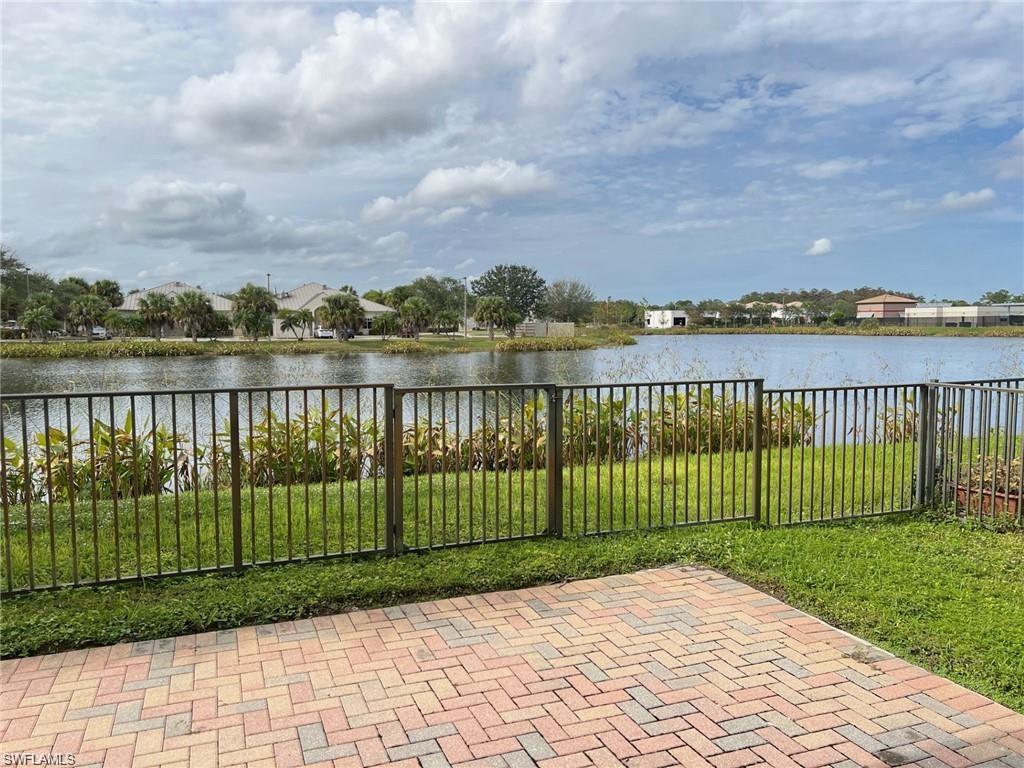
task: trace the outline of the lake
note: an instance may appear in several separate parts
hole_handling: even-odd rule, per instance
[[[368,383],[394,383],[401,386],[449,384],[614,382],[763,376],[768,387],[914,382],[933,378],[950,380],[1024,375],[1024,339],[973,337],[893,337],[782,335],[682,335],[639,337],[635,346],[574,352],[389,355],[375,353],[131,359],[13,359],[0,361],[0,384],[5,393],[207,388]]]

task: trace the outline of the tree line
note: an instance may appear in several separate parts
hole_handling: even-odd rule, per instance
[[[401,334],[417,338],[425,331],[452,334],[461,328],[464,312],[493,337],[498,330],[512,336],[517,326],[528,318],[585,324],[644,326],[644,310],[657,308],[685,311],[689,324],[765,324],[783,304],[783,320],[842,323],[856,316],[856,301],[882,293],[894,293],[920,300],[915,294],[868,286],[840,291],[821,289],[749,292],[735,300],[680,300],[656,306],[627,299],[598,299],[592,289],[579,280],[545,281],[533,267],[504,263],[491,268],[472,281],[429,275],[386,290],[367,290],[362,297],[392,309],[374,317],[370,332],[383,337]],[[173,295],[150,293],[140,299],[138,313],[119,312],[125,297],[118,282],[104,278],[91,283],[80,277],[53,278],[46,273],[30,269],[13,251],[0,245],[0,317],[18,323],[25,332],[44,339],[55,329],[82,330],[89,339],[98,325],[118,335],[162,337],[169,328],[177,327],[193,339],[229,335],[234,328],[253,340],[270,335],[276,318],[283,329],[301,339],[319,323],[342,341],[365,326],[366,314],[353,287],[343,286],[316,311],[279,308],[276,295],[265,288],[249,283],[229,295],[233,310],[227,314],[215,311],[206,295],[196,290]],[[1001,289],[982,294],[977,303],[986,304],[1024,301],[1024,295]],[[968,302],[957,299],[951,303],[962,306]]]

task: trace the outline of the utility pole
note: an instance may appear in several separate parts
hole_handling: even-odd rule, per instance
[[[271,273],[266,273],[267,283],[267,288],[268,292],[271,292]]]
[[[464,305],[463,310],[464,318],[464,338],[468,338],[469,335],[468,330],[468,277],[464,277]]]

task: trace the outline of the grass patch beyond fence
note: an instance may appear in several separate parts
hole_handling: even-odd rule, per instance
[[[237,576],[199,576],[102,588],[80,588],[5,599],[0,627],[0,652],[8,657],[293,619],[342,611],[620,573],[675,563],[695,563],[717,568],[774,593],[787,602],[1013,708],[1024,711],[1024,544],[1021,534],[1001,534],[958,523],[903,515],[854,523],[763,529],[740,523],[562,540],[546,539],[488,545],[383,559],[343,560],[254,569]]]

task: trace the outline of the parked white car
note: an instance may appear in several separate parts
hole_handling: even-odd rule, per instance
[[[331,339],[335,338],[335,334],[333,329],[321,326],[318,326],[314,333],[314,337],[318,339]]]
[[[97,339],[112,339],[112,333],[107,330],[102,326],[98,325],[94,325],[92,329],[92,338]]]

